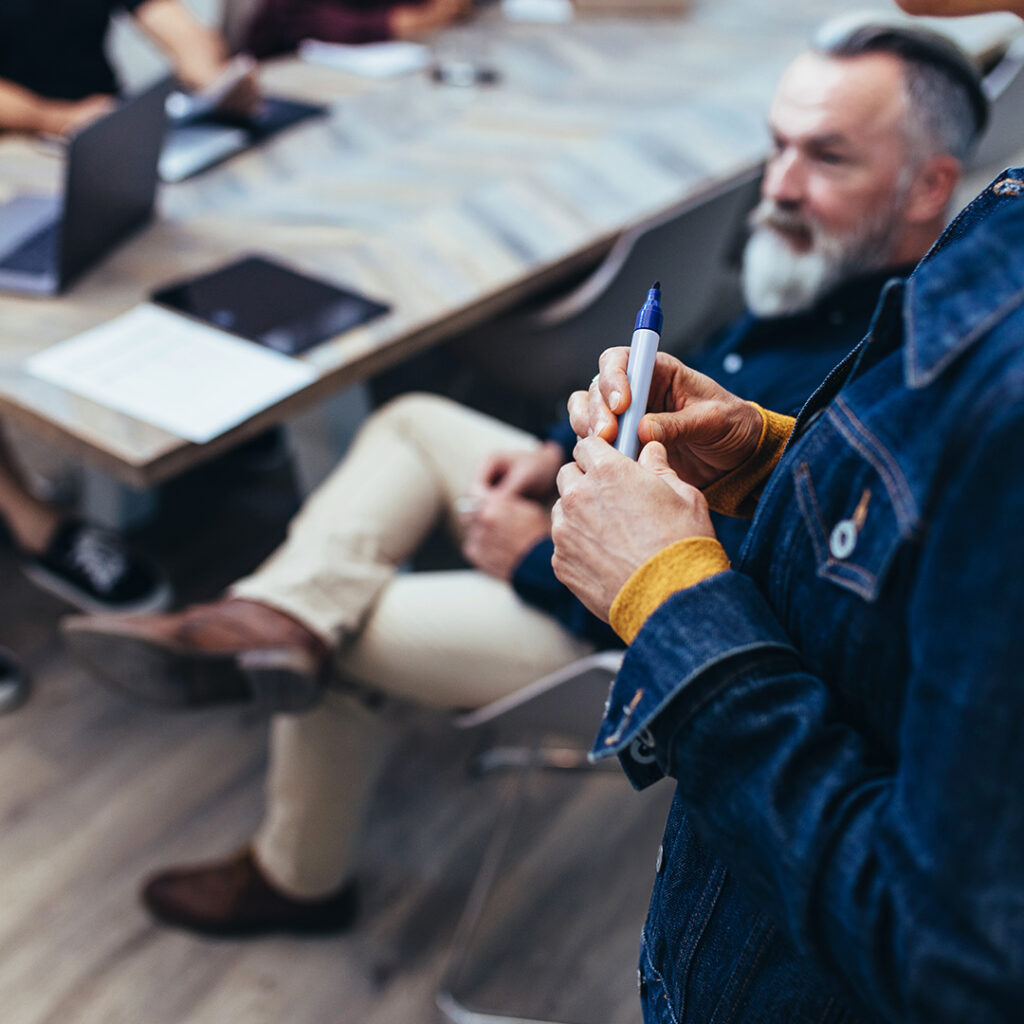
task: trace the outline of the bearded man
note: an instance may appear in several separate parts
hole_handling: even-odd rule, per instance
[[[283,546],[224,600],[169,616],[80,618],[66,622],[65,637],[74,652],[123,691],[165,704],[196,706],[260,696],[293,708],[318,697],[315,710],[274,720],[267,814],[253,843],[231,860],[161,873],[144,888],[145,903],[161,920],[201,932],[232,935],[345,927],[354,918],[353,846],[372,785],[390,746],[388,717],[367,709],[366,691],[441,708],[472,707],[497,699],[617,638],[554,579],[551,568],[550,509],[558,467],[570,457],[574,436],[543,442],[438,397],[415,395],[398,399],[371,417],[344,461],[299,513]],[[835,42],[798,59],[783,77],[770,112],[773,144],[743,271],[749,312],[713,343],[699,364],[744,396],[785,412],[797,410],[828,372],[861,339],[884,283],[923,255],[941,230],[963,158],[987,115],[976,75],[964,55],[939,36],[903,29]],[[451,524],[473,569],[442,573],[395,573],[440,520]],[[318,691],[328,661],[359,689]],[[476,510],[459,516],[457,500],[471,492]]]

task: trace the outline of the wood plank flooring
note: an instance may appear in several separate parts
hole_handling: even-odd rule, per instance
[[[0,1019],[7,1024],[420,1024],[440,1019],[433,997],[448,962],[460,914],[493,826],[507,777],[472,781],[465,772],[476,739],[454,733],[442,718],[413,721],[407,742],[382,781],[361,859],[365,913],[355,930],[340,937],[237,942],[201,940],[153,925],[135,898],[139,880],[156,867],[224,854],[247,840],[260,816],[266,724],[253,715],[228,711],[172,715],[135,706],[98,686],[61,651],[55,625],[67,609],[23,580],[8,549],[0,548],[0,641],[18,650],[34,676],[34,693],[24,709],[0,719]],[[462,974],[467,1000],[482,1008],[514,1008],[579,1024],[635,1024],[639,1017],[633,982],[637,942],[669,788],[637,797],[620,777],[600,775],[530,781],[538,815],[527,819],[510,851],[508,881],[498,888],[473,939],[477,951]],[[164,525],[141,538],[174,572],[184,600],[208,597],[274,547],[295,504],[286,473],[251,479],[215,468],[177,483],[164,494]]]

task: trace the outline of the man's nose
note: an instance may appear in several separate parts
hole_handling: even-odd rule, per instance
[[[771,157],[767,163],[762,191],[765,197],[773,200],[781,207],[792,209],[798,208],[804,197],[804,177],[799,156],[790,150],[785,150]]]

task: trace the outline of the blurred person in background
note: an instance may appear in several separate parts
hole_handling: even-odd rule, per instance
[[[260,59],[291,51],[304,39],[313,39],[325,42],[351,44],[413,39],[426,35],[467,16],[472,8],[473,0],[420,0],[416,2],[394,2],[390,0],[263,0],[245,34],[244,49]]]
[[[171,599],[170,586],[160,572],[144,558],[132,550],[118,533],[83,521],[33,494],[24,483],[18,470],[0,439],[0,541],[6,539],[13,547],[21,568],[34,583],[84,611],[116,611],[131,612],[154,611],[167,607]]]
[[[165,53],[183,87],[197,91],[213,83],[228,65],[227,44],[217,32],[201,24],[179,0],[0,0],[0,128],[59,136],[72,134],[114,107],[120,88],[104,48],[112,17],[119,11],[129,12],[143,33]],[[242,81],[223,102],[223,107],[242,114],[255,106],[258,96],[255,72]]]

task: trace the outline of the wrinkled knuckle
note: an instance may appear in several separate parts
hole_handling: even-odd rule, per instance
[[[560,503],[562,507],[561,513],[563,523],[567,519],[573,516],[579,505],[580,501],[579,488],[571,488],[563,494]]]

